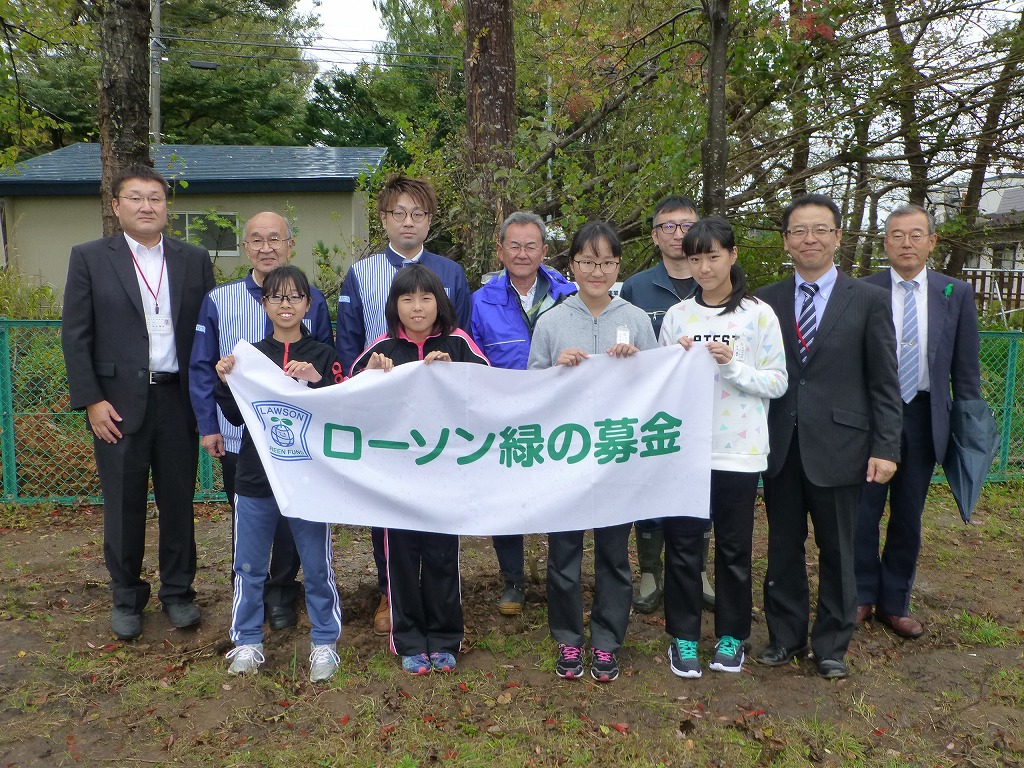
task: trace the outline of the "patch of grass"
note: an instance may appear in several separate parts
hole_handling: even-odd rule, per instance
[[[993,695],[1019,709],[1024,708],[1024,670],[1019,667],[1001,669],[991,681],[991,686]]]
[[[494,631],[490,631],[474,640],[474,645],[477,649],[487,651],[497,655],[512,658],[526,655],[532,651],[534,643],[530,637],[522,635],[509,635]]]
[[[1013,635],[1013,629],[998,624],[990,618],[982,616],[974,616],[963,610],[955,619],[955,624],[960,634],[960,641],[967,645],[981,645],[991,647],[1004,647],[1012,641]]]

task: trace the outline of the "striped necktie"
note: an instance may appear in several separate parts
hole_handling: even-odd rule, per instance
[[[900,344],[899,367],[899,377],[901,396],[905,403],[909,403],[917,394],[920,375],[920,352],[918,332],[918,319],[915,293],[917,285],[916,281],[902,281],[898,284],[904,291],[903,323]]]
[[[814,339],[816,328],[816,315],[814,305],[814,298],[819,289],[817,283],[802,283],[800,287],[804,294],[804,299],[797,322],[797,327],[799,346],[800,365],[805,365],[809,355],[809,351]]]

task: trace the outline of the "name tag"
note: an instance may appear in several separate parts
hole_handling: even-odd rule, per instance
[[[618,326],[616,333],[616,344],[630,344],[630,329],[626,326]]]
[[[739,362],[745,362],[747,355],[747,344],[744,338],[736,338],[733,343],[733,354],[735,359]]]
[[[173,329],[170,316],[150,315],[147,314],[146,319],[148,333],[155,335],[169,335],[173,333]]]

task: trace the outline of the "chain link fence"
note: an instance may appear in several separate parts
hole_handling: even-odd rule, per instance
[[[102,503],[102,499],[94,461],[92,437],[83,412],[70,411],[66,374],[60,342],[60,321],[27,321],[0,319],[0,467],[3,479],[3,502],[8,503]],[[994,411],[1002,433],[1000,452],[990,471],[989,480],[1000,481],[1024,477],[1024,411],[1022,359],[1023,332],[982,332],[981,337],[981,360],[983,395]],[[197,501],[223,501],[219,462],[215,462],[202,450],[195,497]]]

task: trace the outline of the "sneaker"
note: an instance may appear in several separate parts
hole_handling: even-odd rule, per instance
[[[309,682],[319,682],[327,680],[333,676],[340,666],[340,657],[337,653],[335,643],[318,645],[311,645]]]
[[[505,589],[499,598],[498,605],[498,610],[501,615],[508,616],[516,616],[521,615],[525,599],[525,592],[519,585],[513,584],[509,584]]]
[[[233,660],[228,670],[231,675],[253,674],[257,673],[260,665],[265,662],[262,643],[248,645],[238,645],[226,654],[226,659]]]
[[[669,647],[669,658],[671,670],[675,675],[685,678],[701,678],[702,672],[697,654],[698,645],[696,641],[685,640],[674,637]]]
[[[425,653],[406,656],[402,656],[402,666],[403,670],[410,674],[419,676],[428,674],[431,670],[432,665],[429,656]]]
[[[578,646],[572,646],[560,643],[558,645],[558,658],[556,664],[556,673],[559,677],[567,679],[575,679],[583,676],[584,671],[583,658],[583,648]]]
[[[591,675],[596,681],[604,683],[614,681],[619,675],[619,670],[615,653],[604,651],[593,647],[592,654]]]
[[[717,671],[737,673],[741,671],[745,658],[743,642],[733,637],[725,635],[720,638],[717,645],[715,654],[709,668]]]
[[[429,654],[430,665],[435,672],[450,672],[454,671],[457,665],[456,659],[452,654],[445,652],[434,652]]]

